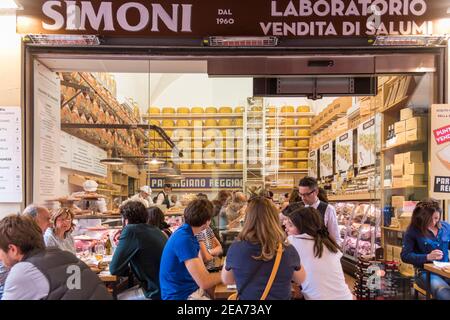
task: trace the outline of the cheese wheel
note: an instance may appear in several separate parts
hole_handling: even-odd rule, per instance
[[[267,124],[270,126],[275,126],[277,122],[277,119],[275,118],[268,118],[267,120]]]
[[[293,151],[284,151],[282,154],[282,158],[296,158],[296,153]]]
[[[283,146],[289,148],[296,147],[297,142],[295,141],[297,140],[284,140],[283,142]]]
[[[243,126],[243,119],[241,118],[236,118],[238,119],[234,119],[234,126]]]
[[[256,112],[261,112],[263,110],[262,106],[256,105],[254,106],[252,106],[251,111]]]
[[[189,108],[185,107],[178,107],[177,109],[177,113],[180,114],[189,114],[190,112]]]
[[[175,124],[174,120],[167,119],[163,119],[165,120],[162,120],[162,126],[165,127],[174,127],[175,125]]]
[[[284,125],[295,125],[295,119],[293,118],[285,118],[284,121]]]
[[[213,119],[209,119],[205,120],[205,126],[209,127],[213,127],[217,126],[217,120]]]
[[[189,120],[183,119],[179,119],[181,120],[177,120],[177,126],[180,127],[186,127],[190,125],[190,124]]]
[[[302,169],[308,169],[308,162],[306,161],[298,161],[297,164],[297,168]]]
[[[275,106],[271,106],[268,108],[268,112],[271,113],[276,113],[276,107]]]
[[[308,158],[308,151],[304,150],[300,151],[298,151],[297,156],[297,158],[301,158],[300,159],[304,158]]]
[[[295,130],[291,129],[286,129],[282,130],[282,136],[286,137],[290,137],[295,136]]]
[[[299,118],[297,124],[300,125],[310,125],[310,118]]]
[[[299,129],[297,133],[297,136],[302,137],[306,137],[310,136],[310,130],[308,129]]]
[[[186,170],[190,169],[190,164],[186,163],[183,163],[179,164],[180,171],[181,170]]]
[[[232,126],[232,120],[230,119],[220,119],[219,122],[219,126]]]
[[[236,106],[238,107],[235,107],[234,112],[237,113],[243,113],[244,111],[244,107],[240,106]]]
[[[217,113],[217,108],[215,107],[206,107],[205,112],[205,113],[209,114],[213,114]]]
[[[281,163],[281,167],[284,169],[294,169],[295,167],[295,162],[293,161],[282,161]]]
[[[162,113],[165,114],[173,114],[175,113],[175,109],[172,107],[165,107],[162,109]]]
[[[191,112],[191,113],[200,114],[204,113],[204,111],[202,107],[192,107]]]
[[[148,109],[148,113],[151,114],[160,114],[160,110],[161,112],[160,108],[154,107],[149,107]]]
[[[284,113],[290,113],[295,112],[295,110],[293,106],[284,106],[281,108],[281,112]]]
[[[219,108],[219,113],[224,114],[231,114],[232,112],[232,108],[230,107],[224,106]]]
[[[297,112],[310,112],[310,106],[306,106],[306,105],[304,106],[298,106],[297,108]]]
[[[309,147],[309,141],[305,139],[301,139],[303,140],[298,140],[297,143],[297,147],[302,147],[304,148]]]
[[[190,165],[190,168],[193,170],[202,170],[203,168],[203,164],[194,163]]]

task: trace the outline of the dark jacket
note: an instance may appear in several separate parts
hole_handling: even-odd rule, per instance
[[[128,224],[123,230],[119,239],[118,245],[114,253],[110,267],[111,274],[116,275],[123,275],[127,274],[130,265],[132,272],[141,283],[146,297],[153,299],[160,299],[159,271],[162,252],[167,240],[160,229],[147,224]]]
[[[83,262],[70,252],[61,250],[55,247],[51,247],[44,250],[37,250],[28,254],[23,261],[31,263],[41,272],[42,272],[49,282],[50,289],[46,300],[112,300],[112,296],[108,292],[105,286],[96,274]],[[79,273],[79,279],[77,276]]]

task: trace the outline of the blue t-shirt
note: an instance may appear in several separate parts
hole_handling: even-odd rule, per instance
[[[162,299],[165,300],[186,300],[190,294],[197,290],[199,288],[187,269],[184,262],[191,259],[198,257],[200,248],[199,244],[193,233],[190,225],[184,224],[174,232],[167,242],[162,255],[160,269],[160,283]]]
[[[260,256],[262,246],[245,241],[237,241],[232,244],[228,250],[226,260],[226,270],[232,270],[236,283],[239,294],[239,299],[244,300],[259,300],[261,297],[266,286],[273,268],[275,257],[270,261],[255,260],[252,256]],[[289,300],[291,297],[291,282],[294,271],[300,270],[301,265],[299,256],[296,249],[290,245],[284,249],[279,268],[272,286],[266,299],[269,300]],[[240,289],[245,285],[244,292]]]
[[[403,240],[403,245],[401,255],[402,261],[413,265],[419,268],[423,268],[423,264],[428,262],[426,256],[434,250],[438,249],[443,252],[443,258],[439,261],[446,262],[450,261],[448,253],[450,242],[450,224],[444,221],[441,221],[441,226],[436,237],[432,232],[428,230],[428,235],[424,236],[420,231],[413,227],[409,227],[405,233]]]

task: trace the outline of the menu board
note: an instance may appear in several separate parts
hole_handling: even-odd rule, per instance
[[[5,203],[18,203],[22,202],[22,157],[21,124],[21,112],[20,107],[0,107],[0,202]]]
[[[60,166],[66,168],[101,176],[106,177],[107,173],[107,166],[101,163],[100,160],[107,157],[107,152],[100,148],[85,141],[66,133],[66,132],[61,131],[60,158]]]
[[[320,150],[320,177],[325,177],[332,176],[333,174],[333,163],[332,159],[333,151],[333,145],[332,141],[331,141],[321,147]]]
[[[353,132],[354,131],[350,130],[336,139],[335,163],[337,172],[348,171],[353,164]]]
[[[431,106],[431,135],[430,139],[431,145],[431,149],[430,160],[431,164],[430,168],[431,184],[431,197],[441,200],[448,200],[450,192],[450,104],[437,104]]]
[[[375,165],[376,161],[376,153],[380,146],[381,133],[380,127],[381,117],[374,117],[359,125],[357,131],[357,159],[359,168],[368,166]]]
[[[34,162],[33,187],[33,201],[38,203],[59,195],[60,177],[60,119],[60,81],[56,73],[52,72],[35,60],[34,65],[34,134],[33,156]]]
[[[309,152],[308,166],[308,174],[309,176],[317,178],[318,166],[318,150],[314,150],[314,151]]]

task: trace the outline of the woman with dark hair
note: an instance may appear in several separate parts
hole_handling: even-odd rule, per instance
[[[404,236],[401,257],[403,262],[413,264],[416,270],[416,283],[422,288],[426,288],[425,281],[426,273],[424,272],[423,265],[434,261],[449,262],[449,257],[448,253],[450,237],[450,224],[441,220],[442,211],[437,200],[428,199],[418,203],[415,208],[412,215],[411,222]],[[439,300],[450,300],[450,280],[441,277],[435,274],[431,274],[431,293],[433,297]]]
[[[317,209],[310,207],[304,207],[287,213],[288,219],[285,225],[288,235],[288,241],[296,248],[306,272],[306,278],[302,285],[302,292],[306,300],[352,300],[352,294],[346,283],[340,260],[342,256],[339,245],[335,241],[329,234]]]
[[[148,219],[147,222],[150,225],[154,226],[162,231],[164,235],[166,235],[168,239],[172,233],[172,232],[169,227],[169,226],[165,221],[164,214],[160,208],[155,206],[147,208]]]
[[[288,200],[290,204],[292,203],[301,202],[302,200],[301,196],[300,196],[298,188],[293,188],[293,189],[289,196],[289,200]]]
[[[329,202],[327,195],[327,194],[326,190],[321,187],[319,187],[318,190],[318,196],[319,200],[327,203]]]

